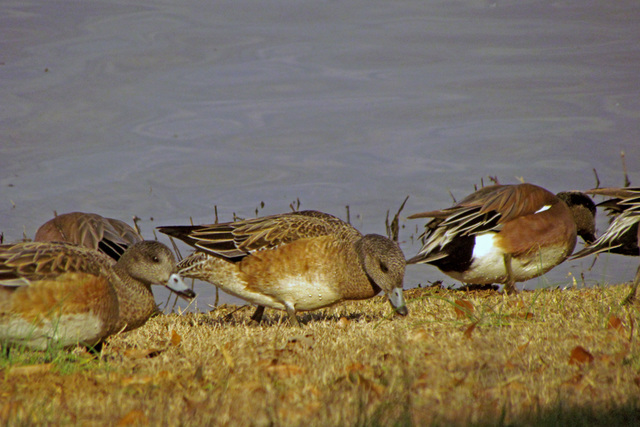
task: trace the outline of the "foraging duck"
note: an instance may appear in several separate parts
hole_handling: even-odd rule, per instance
[[[349,224],[331,215],[316,211],[300,211],[234,222],[208,225],[158,227],[158,231],[182,240],[196,249],[194,253],[180,262],[178,268],[181,275],[209,282],[229,293],[259,306],[253,319],[259,320],[264,306],[287,311],[291,324],[299,326],[296,311],[314,310],[346,300],[367,299],[383,290],[397,313],[405,316],[408,312],[402,293],[405,265],[404,255],[396,243],[385,237],[374,234],[363,235]]]
[[[597,204],[608,210],[610,215],[614,217],[607,230],[594,242],[590,244],[572,256],[572,260],[594,254],[605,252],[631,256],[640,256],[640,187],[634,188],[599,188],[586,191],[587,194],[608,196],[613,198]],[[632,289],[628,296],[623,300],[623,305],[632,302],[636,296],[637,289],[640,284],[640,266],[639,266],[632,285]]]
[[[408,264],[432,264],[448,275],[463,282],[473,284],[504,283],[506,293],[515,292],[515,283],[533,278],[545,273],[563,261],[574,251],[577,233],[587,242],[595,241],[595,205],[589,197],[579,192],[561,193],[557,196],[541,187],[526,183],[515,185],[494,185],[485,187],[473,193],[451,208],[415,214],[408,218],[434,218],[426,225],[422,248],[416,256],[407,261]]]
[[[35,234],[34,241],[66,242],[97,250],[104,253],[117,261],[128,247],[143,240],[139,233],[127,224],[120,220],[104,217],[94,213],[72,212],[55,216],[40,227]]]
[[[164,245],[155,241],[142,241],[133,245],[125,251],[117,262],[98,251],[67,243],[43,242],[28,242],[0,246],[0,339],[21,343],[30,347],[43,349],[53,341],[64,347],[80,344],[92,347],[114,333],[136,329],[145,323],[157,309],[150,286],[154,284],[163,284],[176,293],[189,299],[195,295],[184,283],[176,271],[176,263],[173,253]]]

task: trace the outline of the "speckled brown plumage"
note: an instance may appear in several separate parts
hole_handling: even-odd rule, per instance
[[[98,250],[117,260],[128,247],[144,239],[129,225],[119,220],[105,217],[92,213],[72,212],[58,215],[41,226],[36,233],[33,241],[65,242],[79,245],[88,248]]]
[[[169,249],[159,242],[143,241],[134,245],[124,253],[117,263],[107,256],[97,251],[66,243],[46,242],[30,242],[0,246],[0,326],[2,338],[40,348],[45,347],[52,338],[65,346],[81,343],[89,346],[120,330],[130,330],[142,325],[157,308],[150,288],[151,284],[166,284],[178,289],[187,289],[176,274],[175,259]],[[31,332],[38,336],[29,336],[29,328],[26,322],[35,322]],[[86,331],[81,323],[86,322]]]
[[[297,324],[296,311],[317,309],[348,299],[370,298],[383,290],[399,313],[406,314],[407,310],[401,293],[405,266],[404,257],[397,244],[383,236],[373,235],[364,236],[350,225],[331,215],[316,211],[302,211],[228,223],[193,226],[167,226],[158,228],[161,232],[180,239],[196,248],[196,252],[179,263],[179,270],[182,275],[207,281],[230,293],[258,305],[287,310],[292,323]]]

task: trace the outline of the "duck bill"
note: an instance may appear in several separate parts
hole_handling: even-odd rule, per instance
[[[196,296],[195,292],[186,285],[182,279],[181,276],[176,273],[172,273],[165,285],[165,286],[173,292],[182,297],[186,299],[191,299]]]
[[[585,243],[590,244],[594,242],[597,238],[594,233],[590,232],[585,232],[581,234],[580,235],[580,236],[583,240]]]
[[[403,316],[408,315],[408,309],[406,306],[403,294],[402,288],[393,288],[390,292],[386,293],[390,303],[397,313]]]

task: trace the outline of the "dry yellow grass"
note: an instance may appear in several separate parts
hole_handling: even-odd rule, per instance
[[[15,351],[5,352],[0,378],[0,423],[6,425],[56,424],[265,426],[270,425],[479,425],[636,424],[640,422],[640,349],[638,345],[638,307],[621,307],[619,303],[628,291],[627,285],[602,288],[527,292],[509,298],[493,292],[461,292],[419,288],[405,292],[411,312],[406,318],[388,317],[392,311],[384,298],[348,303],[300,316],[304,328],[290,328],[282,312],[266,310],[267,323],[259,326],[246,325],[252,310],[225,306],[209,313],[159,316],[140,329],[110,339],[97,360],[77,349],[73,359],[28,365],[21,362],[8,363]]]

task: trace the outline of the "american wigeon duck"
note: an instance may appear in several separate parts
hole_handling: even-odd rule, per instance
[[[119,331],[128,331],[142,326],[157,309],[150,286],[154,284],[163,284],[173,291],[187,298],[195,296],[176,272],[176,262],[173,254],[164,244],[154,241],[143,241],[135,244],[125,251],[117,262],[98,251],[67,243],[45,242],[29,242],[0,246],[0,339],[21,343],[30,347],[44,349],[52,340],[64,347],[80,344],[90,346]]]
[[[66,242],[101,251],[117,261],[128,247],[143,240],[139,233],[127,224],[120,220],[104,217],[94,213],[72,212],[59,215],[48,221],[37,230],[34,239],[35,241]]]
[[[253,318],[259,320],[261,313],[260,305],[287,311],[291,324],[299,325],[295,312],[313,310],[343,301],[371,298],[383,290],[398,314],[406,315],[408,311],[402,293],[405,264],[404,255],[396,243],[385,237],[374,234],[363,235],[349,224],[331,215],[315,211],[301,211],[234,222],[208,225],[158,227],[159,231],[182,240],[197,249],[194,253],[180,262],[178,266],[181,275],[209,282],[229,293],[259,306]]]
[[[598,253],[606,252],[631,256],[640,256],[640,187],[634,188],[600,188],[587,191],[588,194],[608,196],[613,198],[598,204],[608,210],[610,215],[614,217],[607,230],[594,242],[571,257],[575,259]],[[638,286],[640,285],[640,265],[634,279],[631,292],[624,300],[624,304],[631,302],[635,299]]]
[[[595,203],[587,196],[579,192],[561,193],[557,196],[541,187],[525,183],[517,185],[491,185],[478,190],[450,208],[411,215],[409,218],[434,218],[426,225],[422,248],[416,256],[407,261],[408,264],[428,263],[434,265],[446,274],[465,283],[474,284],[504,283],[506,293],[515,292],[515,283],[539,276],[562,262],[575,249],[577,233],[587,242],[595,240]]]

